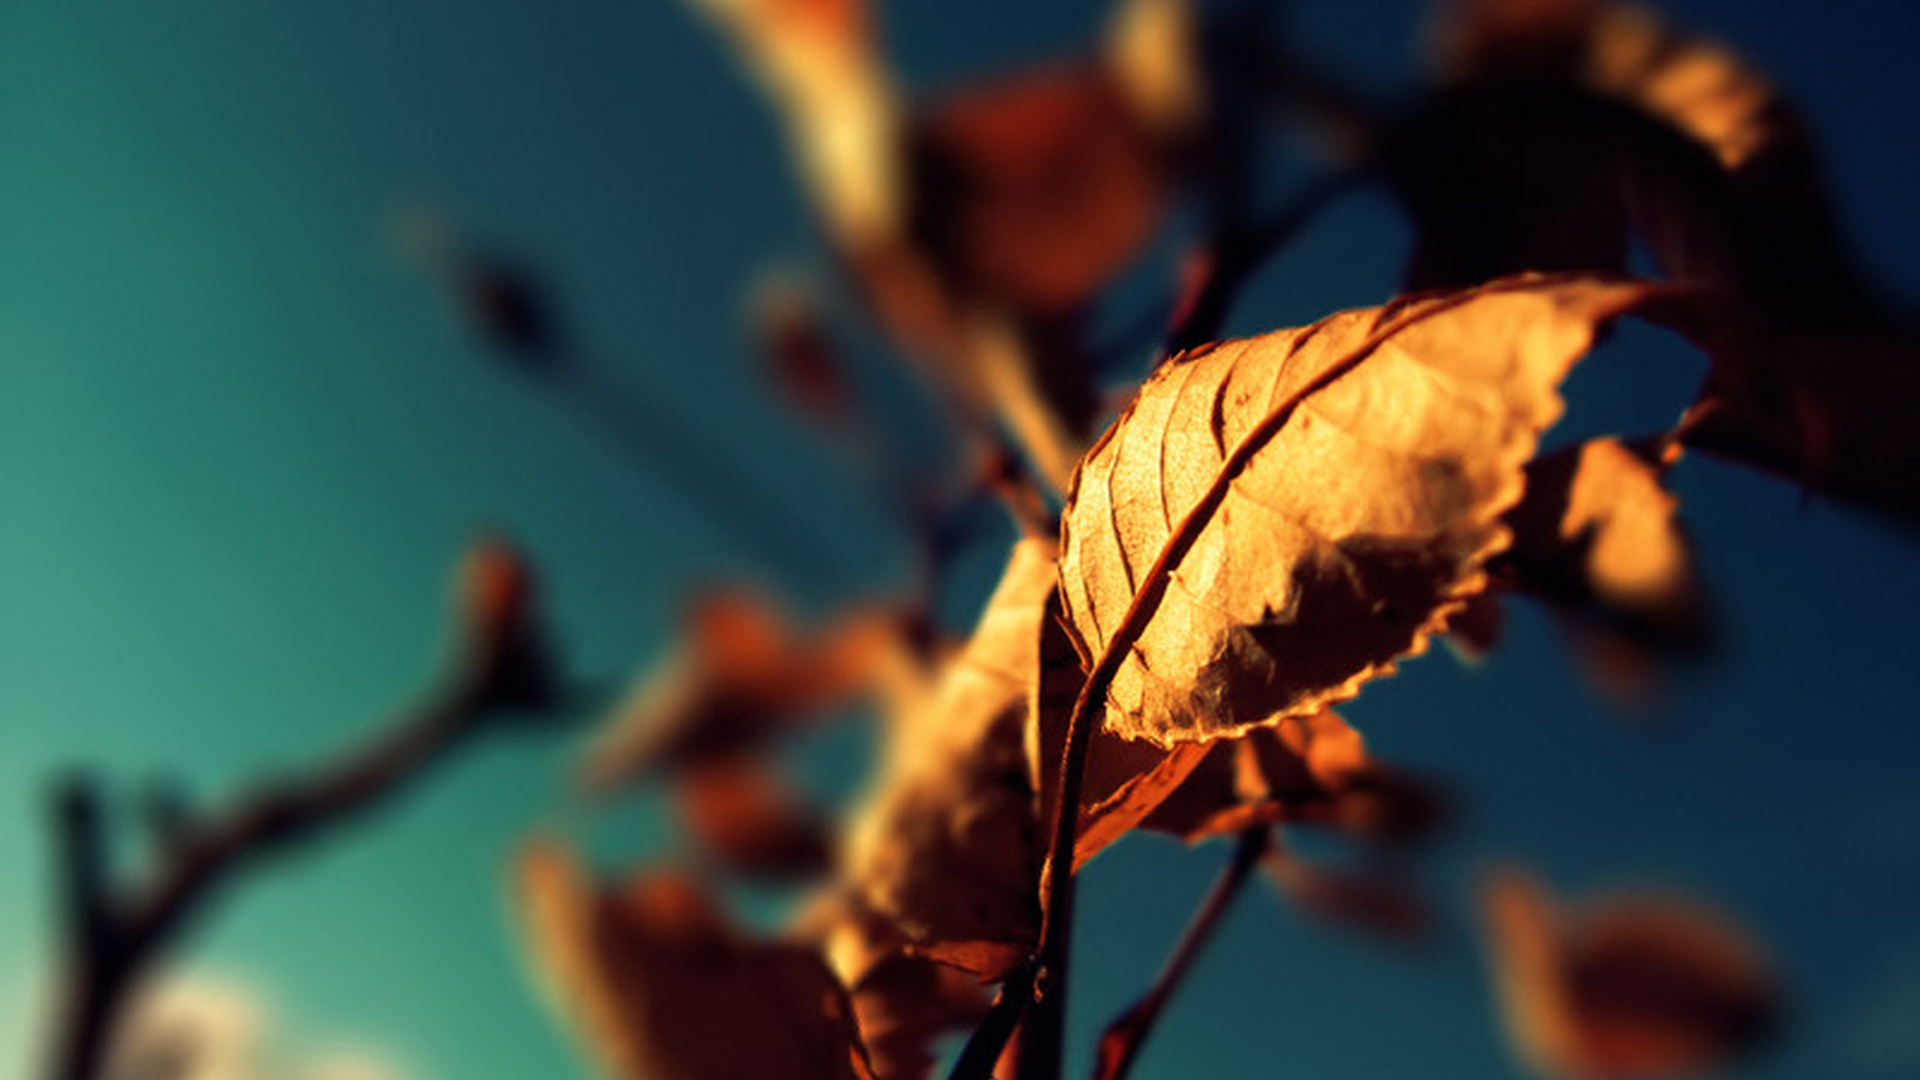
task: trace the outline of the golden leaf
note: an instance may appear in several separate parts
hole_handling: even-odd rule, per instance
[[[1506,517],[1514,535],[1512,549],[1498,560],[1494,572],[1498,584],[1547,601],[1562,620],[1581,659],[1603,689],[1631,698],[1651,681],[1657,659],[1695,657],[1711,644],[1711,615],[1689,542],[1678,520],[1678,501],[1663,485],[1663,473],[1679,452],[1667,439],[1634,447],[1612,438],[1602,438],[1544,456],[1529,465],[1526,497]]]
[[[1037,884],[1041,850],[1037,813],[1022,742],[1028,707],[1027,692],[1037,664],[1037,622],[1054,575],[1053,544],[1043,539],[1020,542],[964,651],[946,664],[926,693],[907,698],[892,709],[877,787],[853,816],[842,873],[869,909],[893,922],[919,952],[984,974],[999,975],[1024,956],[1038,930]]]
[[[1133,634],[1108,694],[1106,726],[1117,734],[1163,744],[1234,735],[1351,698],[1365,679],[1390,672],[1397,658],[1418,652],[1464,598],[1484,586],[1483,563],[1508,543],[1500,515],[1521,497],[1523,465],[1562,408],[1556,385],[1590,346],[1600,325],[1647,299],[1653,286],[1578,276],[1525,276],[1456,294],[1432,295],[1331,317],[1310,327],[1220,344],[1178,357],[1155,373],[1077,471],[1062,526],[1061,600],[1087,656],[1101,655],[1122,628]]]

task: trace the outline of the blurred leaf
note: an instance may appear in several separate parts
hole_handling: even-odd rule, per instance
[[[1029,688],[1037,663],[1037,625],[1054,576],[1053,543],[1032,538],[1018,544],[964,651],[944,664],[924,691],[895,700],[888,714],[885,747],[875,790],[855,813],[847,841],[843,875],[867,908],[891,921],[920,953],[994,978],[1002,975],[1030,949],[1038,930],[1037,882],[1042,849],[1037,809],[1023,747]]]
[[[898,632],[895,616],[880,610],[857,610],[816,633],[802,634],[768,601],[750,592],[721,588],[698,595],[687,612],[683,641],[639,683],[609,720],[581,767],[582,784],[601,794],[642,776],[715,756],[732,755],[800,725],[853,698],[868,685]]]
[[[727,871],[755,878],[778,880],[804,878],[824,872],[832,863],[831,843],[825,823],[789,789],[773,766],[748,755],[733,755],[693,761],[675,773],[673,780],[679,817],[688,834]]]
[[[523,852],[516,874],[521,912],[534,957],[557,1007],[612,1076],[630,1080],[667,1076],[689,1080],[727,1080],[831,1078],[854,1080],[871,1077],[845,990],[816,953],[798,946],[745,940],[689,880],[669,870],[640,874],[615,890],[588,882],[568,854],[548,844],[537,844]]]
[[[1493,972],[1500,991],[1509,1038],[1519,1055],[1543,1076],[1624,1079],[1696,1075],[1754,1047],[1777,1026],[1778,992],[1756,945],[1724,916],[1692,904],[1645,894],[1622,894],[1574,912],[1561,911],[1531,876],[1511,868],[1490,876],[1483,887],[1482,910]]]

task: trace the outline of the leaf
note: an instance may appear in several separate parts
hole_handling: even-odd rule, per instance
[[[974,975],[915,953],[888,921],[865,910],[855,898],[835,891],[803,912],[792,933],[799,940],[817,945],[848,989],[863,1041],[877,1080],[919,1080],[930,1074],[935,1038],[977,1022],[990,1006],[985,988]]]
[[[832,863],[831,845],[824,822],[790,790],[772,766],[748,755],[732,755],[691,762],[674,775],[676,803],[683,828],[727,871],[761,879],[789,880],[823,873]]]
[[[685,640],[639,682],[611,717],[581,765],[581,781],[589,791],[604,794],[631,780],[696,760],[737,753],[851,700],[867,685],[898,633],[893,617],[882,611],[856,611],[813,635],[791,629],[780,610],[752,593],[718,589],[697,596],[686,616]]]
[[[1687,445],[1769,471],[1828,493],[1909,518],[1920,515],[1920,445],[1907,403],[1920,393],[1920,331],[1883,301],[1843,240],[1807,126],[1769,82],[1723,44],[1673,28],[1640,7],[1569,0],[1475,0],[1454,5],[1446,26],[1454,70],[1473,91],[1458,132],[1427,120],[1413,123],[1396,179],[1424,235],[1412,280],[1428,286],[1577,261],[1597,267],[1619,267],[1630,224],[1667,278],[1711,287],[1719,297],[1674,321],[1712,357],[1711,373],[1682,431]],[[1593,234],[1564,259],[1538,246],[1567,223]],[[1514,113],[1534,117],[1546,135],[1509,120]]]
[[[1754,466],[1796,483],[1908,520],[1920,518],[1920,427],[1913,423],[1915,401],[1920,401],[1920,330],[1892,321],[1865,321],[1845,325],[1805,326],[1784,323],[1757,305],[1706,300],[1672,321],[1713,357],[1708,379],[1678,430],[1686,446]]]
[[[1317,866],[1277,848],[1262,861],[1262,867],[1278,891],[1311,915],[1378,935],[1398,944],[1411,945],[1423,941],[1431,931],[1432,915],[1418,891],[1400,875],[1378,867],[1341,871]]]
[[[570,856],[548,843],[524,851],[517,870],[519,900],[531,947],[554,1003],[612,1075],[628,1080],[667,1076],[689,1080],[859,1080],[871,1077],[844,989],[817,954],[800,946],[744,940],[689,880],[668,870],[638,875],[617,890],[588,882]]]
[[[1085,655],[1099,656],[1124,629],[1131,636],[1107,697],[1106,726],[1117,734],[1163,744],[1238,734],[1350,698],[1367,678],[1391,672],[1396,658],[1419,652],[1462,601],[1485,585],[1484,562],[1508,543],[1500,517],[1522,494],[1522,466],[1562,408],[1556,387],[1605,322],[1645,301],[1655,291],[1648,285],[1573,276],[1516,278],[1473,290],[1336,315],[1310,327],[1196,350],[1162,367],[1079,467],[1062,523],[1061,599]]]
[[[1490,876],[1483,887],[1482,910],[1492,968],[1501,996],[1508,1035],[1520,1056],[1542,1075],[1617,1079],[1683,1076],[1703,1071],[1755,1047],[1776,1025],[1780,1005],[1774,982],[1753,942],[1723,916],[1698,906],[1647,894],[1624,894],[1575,912],[1560,911],[1538,883],[1523,872],[1508,870]]]
[[[1037,882],[1041,851],[1039,822],[1022,743],[1042,605],[1053,580],[1053,543],[1028,539],[1017,546],[965,649],[945,665],[926,693],[898,701],[890,713],[878,784],[850,822],[843,876],[867,908],[891,921],[918,952],[996,978],[1025,956],[1038,930]]]
[[[1711,615],[1689,542],[1678,520],[1678,500],[1663,487],[1664,470],[1678,457],[1678,447],[1667,440],[1633,446],[1604,437],[1544,456],[1529,465],[1526,497],[1506,517],[1515,537],[1511,550],[1497,560],[1492,571],[1497,585],[1542,599],[1553,606],[1590,675],[1602,689],[1631,699],[1648,690],[1660,658],[1693,658],[1705,653],[1712,639]]]
[[[906,198],[904,169],[899,151],[902,109],[892,75],[878,49],[874,21],[866,0],[690,0],[729,32],[743,59],[783,115],[792,149],[818,209],[839,244],[857,250],[897,235],[904,220]]]

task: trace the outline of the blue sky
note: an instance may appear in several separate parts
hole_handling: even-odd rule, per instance
[[[812,491],[804,525],[836,539],[838,563],[785,588],[818,607],[833,585],[885,589],[905,571],[905,556],[882,511],[758,386],[737,328],[745,282],[770,261],[818,259],[771,117],[711,32],[673,3],[554,3],[60,4],[23,0],[0,14],[0,689],[0,865],[0,1072],[28,1059],[32,1002],[47,963],[48,852],[40,807],[50,769],[92,764],[129,794],[155,776],[177,776],[208,799],[266,768],[309,759],[367,729],[417,685],[436,655],[447,571],[467,537],[488,526],[519,536],[545,570],[559,634],[580,673],[620,680],[655,656],[686,584],[742,565],[753,553],[536,389],[492,365],[382,237],[397,206],[424,199],[541,267],[591,356],[622,386],[683,418],[710,453],[761,488]],[[1912,544],[1779,484],[1693,460],[1676,477],[1731,629],[1723,657],[1679,679],[1651,722],[1626,726],[1585,692],[1542,616],[1517,614],[1507,646],[1474,673],[1438,653],[1370,691],[1348,712],[1382,754],[1458,780],[1466,819],[1427,867],[1452,927],[1425,956],[1401,956],[1303,922],[1263,893],[1249,894],[1162,1029],[1141,1075],[1508,1076],[1464,915],[1471,872],[1494,853],[1529,859],[1565,888],[1650,876],[1722,901],[1771,940],[1795,993],[1797,1023],[1752,1076],[1896,1077],[1920,1070],[1920,1039],[1889,1018],[1920,996],[1920,806],[1909,674],[1920,580]],[[531,828],[581,821],[558,797],[574,745],[530,736],[481,746],[378,822],[248,882],[190,944],[189,961],[257,979],[306,1024],[392,1046],[419,1080],[585,1076],[521,979],[500,886],[506,853]],[[1779,77],[1814,120],[1855,245],[1897,296],[1920,297],[1915,10],[1893,2],[1675,5]],[[1142,840],[1103,856],[1088,876],[1077,1026],[1085,1034],[1143,985],[1224,852]],[[1347,199],[1260,280],[1236,316],[1236,333],[1289,325],[1389,295],[1407,239],[1380,197]],[[1074,47],[1098,20],[1098,5],[892,4],[888,38],[908,75],[928,87]],[[1644,418],[1695,377],[1686,354],[1643,330],[1575,377],[1570,431]],[[1383,78],[1413,70],[1416,4],[1301,4],[1303,33],[1326,53]],[[643,859],[668,850],[657,808],[641,799],[589,829],[604,853]],[[989,555],[952,592],[956,609],[982,584]]]

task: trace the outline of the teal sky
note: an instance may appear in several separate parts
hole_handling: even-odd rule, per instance
[[[803,528],[834,543],[834,563],[780,586],[815,610],[849,588],[883,590],[905,572],[905,552],[881,508],[758,385],[738,328],[745,283],[772,260],[819,261],[773,122],[714,35],[674,3],[335,0],[326,4],[13,2],[0,7],[0,866],[0,1073],[26,1075],[51,923],[42,797],[52,769],[84,763],[129,796],[164,775],[213,800],[247,777],[322,754],[368,729],[419,684],[438,652],[447,572],[467,538],[490,526],[518,536],[541,565],[566,656],[585,677],[621,680],[659,652],[676,596],[755,554],[462,334],[427,281],[397,261],[382,233],[398,206],[423,200],[540,267],[590,357],[623,387],[681,418],[709,453],[762,491],[805,491]],[[1588,694],[1538,611],[1516,611],[1504,649],[1474,673],[1436,653],[1347,710],[1382,755],[1458,781],[1466,818],[1426,866],[1450,923],[1425,955],[1406,956],[1303,922],[1261,891],[1249,894],[1157,1037],[1140,1076],[1507,1076],[1465,912],[1471,872],[1493,854],[1526,858],[1566,889],[1648,876],[1721,901],[1769,939],[1794,991],[1796,1021],[1776,1053],[1743,1075],[1875,1079],[1919,1074],[1920,936],[1920,805],[1911,681],[1920,575],[1914,544],[1784,486],[1701,460],[1676,474],[1730,630],[1724,656],[1679,678],[1650,721],[1628,726]],[[520,976],[500,883],[514,841],[555,818],[572,740],[534,736],[481,745],[378,820],[245,882],[189,945],[189,963],[258,980],[304,1031],[345,1034],[393,1050],[414,1080],[513,1080],[586,1076]],[[1920,16],[1893,0],[1764,5],[1676,4],[1778,77],[1814,119],[1855,245],[1896,296],[1920,298],[1920,80],[1910,56]],[[1142,839],[1101,858],[1088,876],[1076,1021],[1080,1043],[1146,982],[1224,853]],[[1389,296],[1407,239],[1380,197],[1347,199],[1257,283],[1233,329],[1267,330]],[[1096,23],[1100,4],[892,4],[888,37],[909,77],[929,87],[1075,47]],[[1569,433],[1661,424],[1698,375],[1697,361],[1652,331],[1631,331],[1573,380]],[[1303,33],[1330,56],[1380,78],[1412,70],[1416,4],[1300,4]],[[644,799],[587,829],[603,854],[646,860],[671,848]],[[990,552],[952,590],[956,610],[983,585]]]

